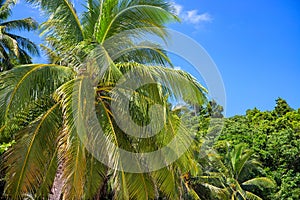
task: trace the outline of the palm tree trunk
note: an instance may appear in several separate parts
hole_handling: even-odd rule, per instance
[[[62,177],[63,171],[63,163],[61,163],[63,162],[59,163],[55,178],[52,186],[50,195],[49,196],[49,200],[60,200],[60,198],[62,194],[62,190],[64,183],[64,181]]]

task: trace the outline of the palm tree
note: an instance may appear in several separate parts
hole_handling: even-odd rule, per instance
[[[134,153],[156,151],[167,145],[174,136],[179,137],[177,145],[187,146],[190,139],[189,133],[181,123],[177,115],[170,109],[169,98],[180,99],[196,104],[202,104],[205,100],[205,90],[195,79],[185,72],[164,67],[171,64],[165,52],[156,44],[149,42],[137,45],[136,40],[152,34],[166,40],[167,33],[164,27],[167,22],[179,20],[173,14],[170,5],[161,0],[152,1],[144,0],[88,0],[86,10],[80,19],[70,1],[66,0],[28,0],[28,2],[39,5],[50,18],[41,26],[46,43],[44,49],[49,55],[52,64],[33,64],[20,66],[0,75],[0,132],[15,138],[17,143],[5,154],[4,163],[7,175],[5,194],[11,199],[17,199],[25,195],[31,195],[36,198],[69,199],[89,199],[112,196],[116,199],[152,199],[163,196],[169,199],[178,199],[183,195],[184,187],[181,175],[193,170],[195,165],[190,152],[186,152],[176,162],[170,163],[165,167],[143,173],[134,173],[123,169],[137,158],[124,162],[118,147]],[[133,127],[119,127],[117,118],[126,118],[129,114],[132,120],[140,126],[146,126],[153,121],[157,123],[161,118],[154,118],[149,112],[154,104],[160,105],[160,110],[164,117],[164,126],[157,135],[147,138],[138,138],[127,134]],[[130,91],[132,95],[129,100],[129,113],[123,109],[124,97],[114,88],[129,89],[117,84],[126,74],[132,75],[128,80],[139,77],[136,81],[147,79],[152,83]],[[98,123],[104,132],[105,139],[99,141],[99,134],[89,135],[89,143],[85,142],[83,133],[88,130],[93,132]],[[94,105],[98,120],[84,120],[83,113],[89,119],[90,115],[89,105]],[[92,153],[94,146],[101,149],[100,156]],[[144,168],[143,159],[137,162],[136,168]],[[107,160],[109,166],[102,163],[99,159]],[[169,157],[162,157],[162,162],[166,163]],[[182,153],[173,148],[175,155]],[[115,52],[123,52],[115,58]],[[100,79],[93,78],[97,72]],[[90,94],[92,101],[86,101]],[[111,110],[114,104],[117,110]]]
[[[266,177],[259,177],[251,178],[251,173],[252,175],[254,170],[258,171],[261,170],[260,164],[254,157],[254,152],[250,150],[244,148],[243,144],[235,146],[231,151],[229,144],[227,147],[227,154],[225,155],[224,162],[222,162],[220,157],[214,153],[208,155],[209,162],[211,167],[208,168],[208,170],[204,171],[204,175],[199,177],[195,182],[210,190],[212,197],[217,198],[224,199],[251,200],[253,199],[262,200],[262,198],[250,191],[266,188],[271,188],[275,187],[274,181]]]
[[[26,64],[31,63],[31,59],[30,55],[35,56],[39,55],[38,49],[36,45],[28,39],[17,35],[10,32],[12,31],[19,30],[24,30],[29,31],[36,30],[38,26],[37,22],[31,18],[27,18],[19,20],[5,21],[10,17],[11,13],[11,9],[15,4],[18,0],[0,0],[0,72],[2,71],[11,69],[14,65],[19,64]]]

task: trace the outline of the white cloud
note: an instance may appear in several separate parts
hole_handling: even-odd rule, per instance
[[[208,22],[212,21],[212,19],[210,15],[208,13],[198,14],[198,11],[196,10],[190,10],[192,11],[187,11],[185,16],[184,14],[183,16],[183,20],[184,20],[190,23],[194,24],[198,24],[202,22]]]
[[[174,13],[180,17],[183,21],[184,22],[196,25],[198,25],[203,22],[211,22],[212,20],[212,18],[208,12],[200,14],[198,12],[200,11],[196,10],[185,10],[182,5],[178,4],[174,2],[173,3]]]
[[[179,16],[181,13],[183,8],[184,7],[178,4],[174,3],[173,5],[175,12],[175,14]]]

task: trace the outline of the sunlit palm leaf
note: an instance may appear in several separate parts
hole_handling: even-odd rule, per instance
[[[265,188],[272,188],[276,186],[275,182],[272,180],[266,177],[257,177],[259,178],[254,178],[246,181],[241,184],[244,185],[250,186],[252,185]]]
[[[56,0],[52,1],[44,0],[27,0],[27,2],[35,4],[39,6],[47,13],[51,16],[47,23],[43,24],[43,29],[47,29],[50,31],[55,31],[56,35],[62,39],[66,39],[64,41],[65,43],[69,41],[72,41],[74,45],[75,44],[83,39],[83,34],[82,29],[79,18],[78,17],[71,1],[67,0]],[[67,44],[72,45],[72,43],[70,42]]]
[[[36,30],[38,26],[38,23],[34,20],[31,18],[24,18],[26,19],[17,20],[13,20],[1,23],[1,26],[4,26],[6,31],[18,30],[20,31],[24,30],[29,31]]]
[[[6,20],[11,14],[11,7],[16,4],[18,0],[1,0],[0,3],[0,19],[2,20]]]
[[[49,110],[33,123],[19,133],[18,134],[17,144],[13,146],[13,148],[8,151],[5,156],[5,164],[7,167],[7,181],[6,192],[12,199],[16,199],[20,198],[22,194],[35,192],[39,188],[39,184],[43,184],[51,185],[55,175],[55,169],[44,179],[45,171],[50,163],[48,157],[52,158],[56,151],[56,139],[61,126],[61,117],[59,114],[59,104],[55,104]]]
[[[17,67],[12,70],[12,71],[1,74],[0,103],[0,109],[1,113],[0,117],[1,121],[6,121],[10,118],[16,114],[21,110],[28,104],[35,101],[37,98],[41,98],[44,96],[49,96],[63,83],[67,80],[71,78],[73,74],[72,70],[68,68],[56,65],[45,64],[35,65],[29,65]],[[31,83],[35,83],[34,85]]]
[[[167,167],[153,172],[152,171],[151,175],[155,181],[159,190],[160,191],[169,199],[178,199],[180,195],[178,189],[178,184],[176,178],[176,172],[175,174],[172,170],[172,168]]]
[[[149,33],[153,33],[163,38],[167,35],[166,34],[163,29],[151,29],[146,27],[154,27],[163,28],[165,23],[176,20],[177,18],[169,12],[168,13],[167,6],[162,9],[160,2],[154,2],[158,5],[153,5],[148,1],[136,1],[121,1],[117,5],[116,1],[104,1],[104,4],[102,8],[105,8],[104,12],[100,13],[105,16],[100,16],[96,24],[95,31],[95,36],[98,42],[103,43],[107,38],[119,33],[123,32],[127,30],[134,31],[137,29],[143,28],[144,33],[140,30],[141,31],[136,30],[136,36],[137,35],[143,34],[147,31]],[[107,30],[104,32],[99,30]],[[117,13],[116,11],[112,9],[117,9]]]
[[[18,46],[18,51],[24,51],[24,50],[34,56],[39,56],[39,51],[36,45],[28,39],[23,37],[12,34],[7,33],[5,34],[12,38],[17,42]],[[26,55],[28,55],[27,52]]]

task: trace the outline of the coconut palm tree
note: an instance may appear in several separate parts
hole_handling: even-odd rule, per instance
[[[205,89],[192,77],[184,71],[163,67],[171,63],[165,52],[161,49],[159,44],[148,42],[136,42],[140,39],[154,35],[166,40],[167,32],[164,28],[167,22],[179,20],[172,13],[171,5],[161,0],[150,1],[146,0],[88,0],[86,10],[80,19],[70,0],[28,0],[28,2],[38,5],[48,16],[48,20],[42,24],[42,33],[46,42],[44,49],[49,55],[51,64],[33,64],[20,66],[2,74],[0,78],[0,132],[15,138],[16,144],[5,154],[4,165],[7,173],[5,194],[11,199],[17,199],[25,195],[30,195],[36,198],[65,199],[87,199],[111,197],[115,199],[153,199],[162,196],[169,199],[178,199],[183,195],[184,187],[181,175],[196,168],[190,151],[183,154],[176,147],[188,146],[190,140],[189,133],[178,117],[170,108],[169,98],[182,99],[189,103],[202,104],[205,100]],[[143,158],[134,156],[124,161],[120,148],[132,153],[145,153],[159,150],[170,143],[175,136],[179,137],[174,148],[170,148],[168,152],[172,152],[180,157],[177,161],[168,163],[169,157],[165,154],[159,157],[160,163],[167,163],[164,167],[142,173],[130,172],[130,167],[145,169],[149,166]],[[142,138],[127,134],[138,129],[140,134],[148,131],[136,128],[128,123],[120,127],[120,123],[128,116],[139,127],[144,127],[152,123],[154,126],[163,120],[163,126],[155,136]],[[134,89],[125,87],[128,80],[140,81],[147,79],[150,83]],[[127,102],[122,95],[123,90],[130,92],[131,96]],[[150,108],[155,105],[159,105],[158,111]],[[125,102],[128,104],[129,113],[124,107]],[[99,129],[103,130],[103,137],[98,133]],[[124,77],[128,77],[125,81],[118,84]],[[84,134],[91,131],[92,135]]]
[[[245,148],[243,144],[239,144],[230,150],[230,145],[227,146],[227,154],[225,155],[224,162],[222,162],[220,157],[214,153],[208,155],[208,159],[211,167],[203,173],[204,175],[199,177],[195,182],[199,184],[203,187],[209,189],[213,198],[225,199],[248,200],[256,199],[261,200],[263,199],[251,191],[256,189],[271,188],[275,187],[275,182],[267,177],[259,177],[251,178],[252,170],[261,170],[260,164],[254,157],[254,152]]]
[[[28,39],[11,32],[18,30],[24,30],[29,31],[36,30],[38,26],[37,22],[31,18],[27,18],[18,20],[5,21],[11,16],[11,11],[12,7],[16,4],[17,0],[0,0],[0,72],[2,71],[11,69],[14,65],[19,64],[26,64],[31,63],[31,59],[30,55],[35,56],[39,55],[38,49],[36,45]]]

